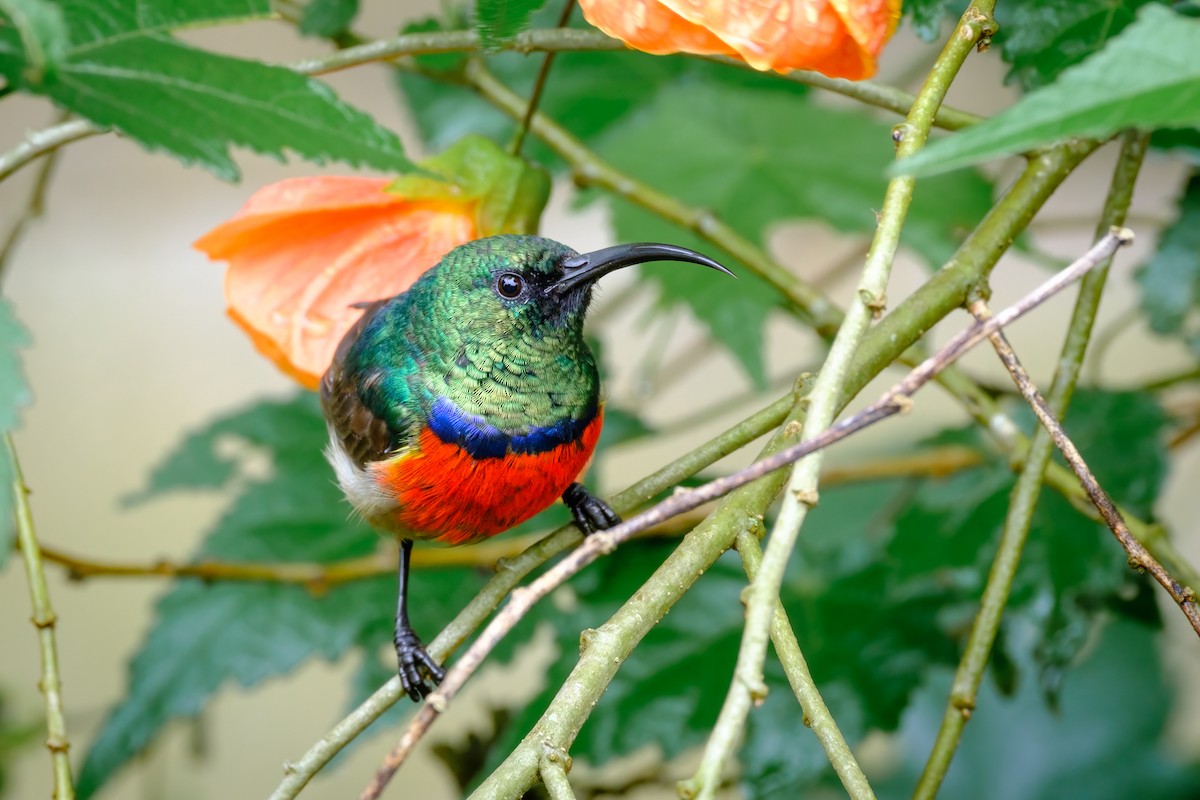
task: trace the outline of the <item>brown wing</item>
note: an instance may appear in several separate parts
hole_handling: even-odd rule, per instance
[[[393,435],[387,423],[368,408],[360,399],[360,388],[354,376],[344,370],[346,356],[368,322],[388,300],[380,300],[366,305],[365,313],[344,336],[335,352],[332,363],[322,378],[320,385],[320,395],[324,415],[347,453],[357,466],[386,458],[393,443]],[[379,380],[379,375],[366,376],[366,381]]]

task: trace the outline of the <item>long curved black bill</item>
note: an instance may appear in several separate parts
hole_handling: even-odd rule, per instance
[[[653,261],[675,261],[699,264],[735,277],[731,271],[714,260],[693,250],[673,245],[657,243],[635,243],[613,246],[567,258],[562,262],[563,276],[550,287],[553,292],[560,293],[585,282],[592,282],[605,275],[620,268]]]

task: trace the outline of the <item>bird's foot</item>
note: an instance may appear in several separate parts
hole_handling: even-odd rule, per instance
[[[403,689],[414,702],[419,702],[433,691],[444,677],[445,671],[428,652],[418,636],[411,628],[400,628],[396,633],[394,641],[398,662],[398,672]]]
[[[581,483],[572,483],[563,494],[562,499],[570,510],[577,525],[585,535],[611,528],[621,523],[621,519],[605,501],[591,493]]]

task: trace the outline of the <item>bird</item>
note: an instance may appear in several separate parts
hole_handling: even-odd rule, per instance
[[[689,262],[734,275],[717,261],[690,249],[662,243],[621,244],[581,254],[556,241],[532,235],[504,234],[473,240],[452,250],[400,295],[363,304],[364,314],[341,340],[320,383],[320,399],[330,438],[325,454],[352,509],[370,525],[399,539],[398,594],[394,641],[402,689],[417,703],[433,691],[445,676],[442,666],[429,654],[410,621],[407,593],[412,546],[418,540],[460,545],[495,535],[523,522],[561,498],[584,535],[619,524],[619,515],[577,481],[599,439],[604,410],[596,359],[583,337],[584,320],[598,279],[620,268],[652,261]]]

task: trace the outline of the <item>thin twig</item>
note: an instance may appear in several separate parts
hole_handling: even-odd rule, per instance
[[[513,141],[508,149],[513,156],[519,156],[529,129],[530,122],[539,105],[550,70],[556,54],[554,51],[547,51],[544,56],[535,78],[534,84],[528,101],[526,113],[519,125]],[[559,18],[555,27],[560,30],[566,27],[575,5],[575,0],[566,0]]]
[[[819,451],[797,463],[788,486],[758,574],[748,592],[746,621],[730,686],[694,776],[686,784],[686,796],[709,800],[715,795],[721,775],[742,738],[746,719],[763,683],[763,666],[784,574],[809,509],[815,506],[822,455]],[[899,176],[889,180],[875,232],[853,303],[847,311],[811,393],[804,439],[817,441],[829,427],[842,405],[847,379],[862,339],[872,319],[882,316],[891,269],[916,184],[913,176]],[[905,121],[894,129],[898,158],[910,157],[924,146],[936,112],[963,63],[979,41],[990,36],[995,29],[992,13],[995,0],[973,0],[933,65]]]
[[[390,39],[367,42],[342,49],[336,53],[296,63],[293,67],[298,71],[313,74],[323,74],[374,62],[389,61],[412,55],[478,51],[481,47],[476,31],[446,31],[404,34]],[[596,30],[566,28],[562,29],[533,29],[519,33],[513,39],[496,44],[501,49],[521,53],[548,52],[627,51],[626,45]],[[778,77],[785,80],[811,86],[845,96],[863,103],[903,115],[908,113],[915,99],[913,95],[898,88],[869,81],[852,81],[827,77],[817,72],[797,70]],[[948,130],[958,130],[977,123],[983,118],[969,112],[947,107],[940,109],[935,119],[935,126]],[[689,57],[714,61],[745,70],[751,69],[745,62],[727,57],[680,54]]]
[[[209,582],[256,582],[301,585],[315,595],[323,595],[332,588],[343,584],[395,573],[395,554],[385,550],[363,557],[328,563],[229,561],[210,560],[182,563],[162,559],[151,562],[106,560],[74,555],[43,544],[42,551],[44,561],[63,568],[70,580],[83,580],[102,577],[117,578],[194,578]],[[439,569],[459,567],[489,568],[502,559],[516,556],[551,533],[547,530],[518,536],[497,539],[457,548],[425,548],[414,551],[411,565],[417,569]],[[703,517],[692,516],[679,518],[645,532],[645,536],[678,536]],[[913,462],[914,473],[922,471],[920,462]],[[868,474],[878,468],[871,465]],[[854,480],[852,471],[846,479]],[[938,469],[936,463],[928,469]]]
[[[771,640],[789,683],[801,706],[806,725],[813,730],[851,800],[875,800],[874,792],[828,708],[825,704],[812,677],[787,614],[781,604],[777,604],[770,631]],[[762,561],[762,552],[758,537],[746,530],[738,534],[736,547],[749,581],[755,581]]]
[[[332,588],[347,583],[395,573],[395,555],[385,550],[369,556],[328,563],[282,562],[243,562],[210,560],[182,563],[161,559],[150,562],[109,560],[73,554],[41,542],[40,548],[43,560],[64,570],[69,580],[79,581],[100,578],[194,578],[208,582],[257,582],[302,585],[315,595],[322,595]],[[984,454],[965,446],[955,445],[936,448],[918,453],[883,457],[827,469],[822,474],[822,484],[831,486],[901,477],[943,477],[978,465],[984,461]],[[418,548],[412,554],[413,569],[437,569],[459,567],[490,568],[503,559],[516,556],[551,534],[546,531],[487,541],[456,548]],[[701,508],[667,521],[644,532],[643,536],[679,536],[707,516]]]
[[[575,800],[575,795],[567,776],[567,770],[572,762],[570,758],[565,752],[547,745],[539,766],[539,773],[551,800]]]
[[[938,379],[961,404],[963,408],[1007,457],[1010,468],[1017,472],[1021,471],[1030,448],[1030,439],[1021,433],[1019,424],[1004,408],[959,370],[946,369]],[[1161,525],[1141,520],[1127,510],[1119,508],[1132,534],[1140,541],[1174,574],[1190,585],[1200,585],[1200,572],[1179,553]],[[1044,483],[1057,492],[1078,512],[1097,522],[1103,521],[1072,471],[1064,465],[1051,461],[1047,468]]]
[[[6,153],[0,155],[0,180],[2,180],[30,161],[52,152],[63,145],[107,131],[107,129],[85,120],[75,119],[37,131],[29,132],[20,144]]]
[[[1077,261],[987,322],[977,322],[951,339],[938,353],[923,362],[873,404],[816,436],[758,461],[747,468],[694,489],[680,491],[647,510],[606,531],[595,533],[529,585],[513,591],[509,600],[457,662],[448,671],[438,690],[431,694],[386,759],[362,798],[376,797],[428,729],[496,645],[541,598],[600,556],[607,554],[640,531],[724,495],[910,407],[912,394],[978,342],[1029,312],[1112,254],[1117,248],[1132,241],[1132,233],[1122,229],[1109,234]]]
[[[54,779],[52,797],[56,800],[72,800],[75,796],[68,752],[70,745],[66,727],[55,631],[57,616],[51,603],[29,500],[29,490],[25,482],[11,434],[4,434],[12,471],[12,487],[17,537],[25,566],[33,611],[32,621],[37,631],[41,653],[42,670],[39,687],[45,698],[47,735],[45,744],[50,753]]]
[[[790,393],[680,458],[611,498],[609,503],[620,513],[627,513],[774,428],[784,420],[795,402],[794,393]],[[524,577],[551,558],[576,544],[581,538],[577,528],[567,525],[515,557],[501,560],[496,566],[497,573],[456,617],[429,645],[428,650],[434,658],[442,662],[471,635]],[[398,678],[392,678],[320,739],[299,760],[285,764],[285,775],[271,796],[271,800],[291,800],[340,751],[404,695]]]
[[[476,31],[450,31],[407,34],[350,47],[322,57],[295,62],[289,67],[300,74],[321,75],[373,62],[394,60],[405,56],[454,52],[475,52],[481,48]],[[0,181],[31,161],[65,144],[107,132],[109,128],[84,120],[73,121],[30,133],[24,142],[8,152],[0,155]],[[624,44],[597,31],[565,29],[525,31],[510,41],[500,43],[500,48],[517,52],[623,51],[627,49]],[[855,82],[829,78],[814,72],[796,71],[782,78],[841,94],[869,105],[906,114],[913,101],[912,95],[897,88],[867,81]],[[981,118],[971,113],[943,107],[934,123],[941,127],[954,131],[976,123]],[[745,63],[717,57],[709,58],[747,69]]]
[[[1180,585],[1131,533],[1115,503],[1100,485],[1073,443],[1051,411],[1024,369],[1005,337],[997,331],[989,336],[994,348],[1023,396],[1030,405],[1042,426],[1048,430],[1052,439],[1085,490],[1106,524],[1128,554],[1130,567],[1142,571],[1148,571],[1180,607],[1196,633],[1200,636],[1200,609],[1197,605],[1197,594],[1193,587]]]
[[[17,244],[24,235],[29,225],[44,213],[45,199],[52,175],[57,163],[58,149],[53,149],[48,152],[33,180],[33,184],[22,211],[13,224],[0,247],[0,282],[4,278],[13,253]],[[56,124],[63,124],[68,120],[69,114],[60,114]]]
[[[915,798],[931,800],[937,793],[961,737],[962,731],[975,706],[978,689],[987,665],[1031,525],[1053,447],[1048,431],[1041,427],[1034,433],[1013,491],[997,551],[955,677],[939,731],[915,790]],[[1050,393],[1050,404],[1057,419],[1064,416],[1080,372],[1112,257],[1083,278]],[[1147,146],[1148,134],[1127,133],[1096,232],[1099,237],[1113,226],[1124,223]],[[969,306],[978,319],[987,307],[978,299]]]

